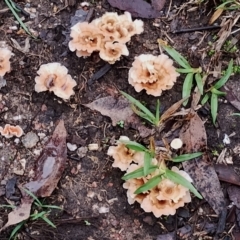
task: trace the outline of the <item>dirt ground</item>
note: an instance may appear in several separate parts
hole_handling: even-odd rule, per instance
[[[201,65],[206,67],[210,60],[209,56],[202,60],[203,51],[207,52],[208,43],[219,30],[199,31],[187,33],[175,34],[171,32],[171,28],[181,29],[192,28],[206,25],[213,11],[213,3],[204,4],[192,11],[181,10],[174,18],[174,14],[184,1],[173,0],[171,9],[167,3],[162,11],[163,17],[159,19],[144,19],[144,33],[133,37],[128,46],[130,54],[119,61],[101,78],[88,85],[88,81],[105,63],[95,54],[88,58],[78,58],[75,53],[69,51],[67,44],[71,18],[80,7],[80,2],[70,5],[71,1],[48,1],[44,0],[28,1],[17,1],[21,8],[28,4],[36,10],[36,17],[30,20],[30,26],[39,36],[38,40],[30,39],[30,51],[26,54],[15,48],[11,39],[15,39],[20,45],[24,46],[27,35],[18,31],[19,27],[10,11],[0,14],[0,41],[6,41],[8,45],[12,46],[14,55],[11,59],[11,72],[4,76],[8,84],[0,89],[0,126],[7,124],[20,125],[23,129],[25,134],[32,132],[37,138],[36,144],[31,148],[25,148],[21,140],[0,138],[0,204],[7,204],[5,192],[5,185],[12,178],[17,177],[17,184],[23,184],[31,178],[35,162],[41,150],[50,137],[59,119],[63,119],[68,133],[67,142],[73,144],[82,149],[92,143],[97,143],[101,147],[96,151],[89,151],[81,157],[74,151],[68,151],[68,159],[67,166],[57,188],[52,195],[43,201],[49,204],[63,206],[64,211],[53,210],[49,217],[57,226],[56,230],[42,221],[29,222],[20,231],[16,239],[24,239],[106,240],[175,239],[170,237],[160,238],[161,234],[177,232],[176,239],[234,239],[232,231],[238,232],[239,227],[228,217],[224,232],[216,236],[216,230],[218,218],[207,202],[193,197],[193,201],[178,210],[176,215],[156,219],[152,213],[144,213],[139,204],[129,205],[127,201],[126,191],[122,186],[123,182],[121,178],[123,174],[120,170],[112,168],[112,160],[106,153],[109,146],[122,135],[128,136],[132,139],[141,139],[135,129],[125,129],[118,126],[112,126],[111,119],[91,110],[83,105],[105,96],[117,95],[119,89],[128,93],[140,100],[146,102],[150,109],[154,108],[156,99],[147,95],[144,91],[137,94],[127,81],[128,71],[136,55],[143,53],[159,54],[157,39],[172,39],[172,46],[184,55],[192,64]],[[240,157],[231,151],[239,145],[240,130],[238,126],[238,118],[230,115],[238,111],[223,97],[219,103],[219,112],[217,120],[217,128],[212,124],[209,105],[198,111],[205,124],[208,140],[208,148],[210,159],[214,162],[217,157],[213,154],[227,147],[235,165],[239,164]],[[75,89],[75,95],[68,101],[64,101],[49,92],[36,93],[34,89],[36,73],[40,65],[50,62],[59,62],[68,68],[70,74],[77,82]],[[162,108],[166,109],[181,98],[183,78],[179,78],[173,89],[164,92],[160,98]],[[94,10],[92,18],[100,17],[105,11],[119,11],[114,9],[105,1],[90,1],[90,8]],[[7,215],[10,210],[5,208],[0,208],[0,228],[7,220]],[[223,53],[221,57],[223,69],[225,69],[231,57],[237,57],[232,54]],[[238,75],[234,75],[227,84],[235,89],[239,88]],[[16,192],[8,199],[19,205],[21,195],[16,187]],[[8,239],[14,227],[10,227],[0,234],[0,240]],[[231,143],[225,147],[223,143],[224,134],[231,135]],[[227,197],[227,183],[221,183],[224,193],[229,205],[231,201]],[[26,169],[21,173],[21,161],[26,162]],[[6,8],[5,2],[0,2],[0,9]],[[14,30],[13,26],[17,26],[18,30]],[[229,212],[237,210],[230,208]],[[168,13],[168,18],[164,17]]]

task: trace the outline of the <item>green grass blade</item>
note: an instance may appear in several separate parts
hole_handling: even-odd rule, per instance
[[[62,210],[64,209],[58,206],[52,205],[43,205],[40,207],[45,208],[49,208]]]
[[[173,48],[161,42],[163,41],[159,40],[158,41],[159,45],[173,58],[179,65],[186,69],[190,69],[191,67],[187,60],[178,52]]]
[[[53,227],[53,228],[57,228],[56,227],[52,221],[48,218],[45,216],[40,217],[49,225]]]
[[[200,194],[190,182],[185,178],[179,174],[175,172],[168,169],[167,168],[165,174],[166,178],[167,178],[174,182],[174,183],[179,184],[185,187],[191,191],[194,195],[201,199],[202,199],[202,196]]]
[[[211,99],[211,110],[212,120],[215,126],[217,116],[218,106],[218,95],[217,95],[213,93],[212,92]]]
[[[130,149],[137,151],[144,151],[142,152],[148,151],[148,149],[142,145],[138,143],[133,141],[119,140],[117,141],[125,145]]]
[[[145,176],[143,171],[143,167],[140,168],[134,171],[124,175],[122,178],[122,180],[126,180],[124,181],[134,178],[139,178]],[[148,174],[149,174],[155,171],[158,167],[157,166],[153,166],[153,165],[149,167]]]
[[[159,184],[162,179],[162,174],[160,174],[152,178],[147,182],[136,190],[134,193],[135,194],[139,194],[143,192],[145,192],[153,188]]]
[[[142,104],[136,99],[131,96],[128,94],[122,91],[120,91],[123,96],[125,97],[133,104],[137,107],[143,112],[154,122],[155,122],[155,117],[152,112],[151,112]]]
[[[10,236],[9,239],[10,240],[11,240],[22,227],[25,223],[27,221],[23,221],[19,223],[18,223],[12,231]]]
[[[20,189],[22,189],[29,195],[38,203],[41,208],[42,204],[38,198],[30,191],[28,189],[22,188]]]
[[[226,94],[226,92],[223,92],[218,90],[213,87],[212,89],[211,87],[211,92],[219,96],[225,96]]]
[[[157,125],[159,123],[160,119],[160,102],[158,98],[156,108],[156,114],[155,118],[156,120],[155,125]]]
[[[230,60],[232,61],[230,61],[227,69],[225,74],[213,87],[216,89],[218,89],[222,87],[228,80],[232,73],[233,67],[233,59]]]
[[[197,86],[201,95],[203,95],[203,84],[202,77],[200,73],[196,73],[195,75],[195,79],[197,84]]]
[[[31,220],[35,220],[39,218],[40,218],[48,212],[45,211],[43,211],[39,213],[35,213],[31,215],[30,214]]]
[[[194,73],[194,69],[193,68],[181,69],[179,68],[175,70],[179,73]]]
[[[8,208],[15,209],[17,207],[13,205],[6,205],[2,204],[4,205],[0,205],[0,208]]]
[[[234,113],[230,116],[240,116],[240,113]]]
[[[42,204],[38,198],[30,191],[28,189],[22,188],[25,192],[29,195],[37,202],[40,207],[42,206]]]
[[[21,26],[25,31],[27,33],[31,36],[36,39],[36,37],[32,35],[32,34],[28,29],[27,27],[22,21],[16,12],[15,9],[14,9],[9,1],[10,0],[5,0],[5,2],[11,11],[14,16],[17,20]]]
[[[210,96],[209,93],[206,93],[201,101],[201,105],[205,105],[205,104],[209,99]]]
[[[190,160],[198,157],[202,155],[204,153],[200,152],[196,152],[196,153],[187,154],[183,154],[179,156],[175,157],[171,159],[173,162],[182,162]]]
[[[184,81],[183,85],[182,94],[182,98],[189,97],[191,95],[191,91],[193,84],[193,75],[195,74],[191,73],[188,73]],[[188,102],[188,98],[187,100],[183,102],[183,106],[186,106]]]
[[[143,169],[144,175],[145,176],[149,174],[149,170],[151,163],[152,158],[150,153],[149,152],[145,152],[144,155],[144,165]]]
[[[136,105],[131,104],[133,105],[131,106],[134,113],[138,115],[140,117],[146,120],[152,124],[154,125],[156,123],[151,119],[150,119],[148,115],[138,110],[135,106]]]

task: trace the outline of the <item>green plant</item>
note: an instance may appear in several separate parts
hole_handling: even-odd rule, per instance
[[[17,12],[19,12],[19,9],[17,8],[12,0],[5,0],[5,2],[11,11],[14,16],[17,20],[21,26],[25,31],[27,33],[31,36],[31,37],[36,38],[36,37],[32,35],[32,34],[27,27],[22,21],[20,17],[18,16]]]
[[[232,116],[240,116],[240,113],[233,113]]]
[[[54,224],[47,216],[50,212],[49,208],[50,209],[57,209],[62,210],[62,208],[54,205],[46,205],[41,203],[41,202],[33,193],[26,189],[22,188],[26,193],[34,199],[34,205],[38,206],[36,207],[38,208],[34,210],[34,213],[30,215],[28,219],[18,223],[12,231],[9,239],[15,238],[14,237],[17,233],[24,225],[26,223],[29,221],[34,221],[40,219],[44,220],[47,224],[54,228],[56,228],[56,226]],[[1,205],[1,207],[6,207],[15,208],[15,206],[11,205]],[[44,209],[49,209],[47,210],[42,210]]]
[[[124,122],[125,121],[121,120],[117,122],[117,125],[121,127],[122,128],[124,128]]]
[[[214,84],[211,88],[207,90],[207,92],[203,98],[201,102],[202,106],[203,105],[209,100],[210,97],[211,112],[212,120],[215,126],[216,122],[217,115],[218,109],[218,100],[219,96],[223,96],[227,94],[226,93],[219,90],[228,80],[232,73],[233,67],[233,61],[231,58],[231,61],[230,61],[227,69],[225,75]]]
[[[179,174],[173,171],[168,169],[163,161],[162,161],[156,165],[152,164],[152,160],[155,156],[155,150],[152,145],[150,140],[150,150],[146,148],[142,145],[136,142],[132,141],[119,141],[125,144],[127,148],[137,151],[144,151],[144,165],[138,169],[123,176],[122,179],[126,181],[133,178],[138,178],[146,176],[154,172],[158,171],[157,175],[151,178],[144,184],[135,191],[134,194],[139,194],[147,191],[153,188],[159,184],[165,178],[169,179],[175,183],[183,186],[187,188],[199,198],[202,199],[202,197],[191,183]],[[180,162],[187,161],[198,157],[202,155],[201,151],[196,153],[180,155],[175,157],[170,157],[167,159],[163,159],[170,161],[179,163]],[[147,152],[147,157],[145,156]]]
[[[132,105],[132,108],[135,113],[139,116],[143,118],[152,124],[156,126],[159,126],[160,122],[160,104],[159,100],[157,100],[156,109],[155,115],[139,101],[128,94],[122,91],[120,91],[122,95],[128,99]]]
[[[187,60],[181,54],[161,40],[159,38],[158,42],[160,47],[161,46],[182,68],[177,68],[177,72],[181,73],[186,74],[186,76],[183,84],[182,95],[182,99],[191,95],[191,90],[193,86],[193,82],[195,81],[201,95],[203,94],[203,82],[202,80],[203,76],[201,75],[202,71],[202,67],[195,68],[191,67],[191,66]],[[187,98],[183,103],[184,106],[186,106],[188,102]]]

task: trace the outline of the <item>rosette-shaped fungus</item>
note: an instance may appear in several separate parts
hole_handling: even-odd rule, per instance
[[[131,163],[134,162],[138,163],[142,163],[144,158],[144,153],[142,152],[137,152],[126,147],[125,144],[119,142],[117,146],[110,146],[107,153],[108,155],[113,157],[114,159],[114,161],[112,165],[113,167],[117,167],[121,169],[121,171],[123,171],[127,170]],[[129,141],[129,138],[125,136],[121,136],[119,140]]]
[[[68,69],[64,66],[63,66],[59,63],[55,62],[53,63],[43,64],[37,72],[39,76],[38,75],[35,79],[36,84],[35,85],[35,90],[36,92],[40,92],[50,90],[48,91],[53,91],[55,95],[61,98],[65,99],[69,99],[71,95],[73,95],[74,94],[73,87],[76,86],[76,82],[68,73]]]
[[[144,89],[146,90],[147,94],[155,96],[160,96],[163,90],[167,90],[172,88],[176,80],[179,75],[176,71],[175,67],[173,65],[173,61],[166,55],[162,54],[158,56],[154,56],[150,54],[141,54],[140,56],[136,57],[129,71],[129,75],[128,80],[130,84],[134,87],[137,92],[139,92]]]
[[[116,42],[106,42],[100,51],[100,53],[99,54],[102,59],[110,63],[110,64],[114,64],[116,61],[120,59],[121,55],[129,56],[129,52],[125,44],[120,43]]]
[[[14,136],[19,137],[21,137],[23,135],[23,131],[21,127],[17,125],[18,126],[13,126],[9,124],[6,124],[4,128],[0,127],[0,131],[1,135],[7,138],[10,138]]]
[[[3,77],[6,73],[10,71],[10,59],[13,54],[12,53],[9,49],[5,48],[0,48],[0,76]]]
[[[124,184],[123,187],[127,189],[128,203],[132,204],[136,201],[140,203],[142,209],[146,212],[151,212],[157,217],[164,215],[173,215],[176,213],[176,209],[191,201],[191,198],[189,190],[183,186],[175,183],[168,179],[162,179],[158,185],[152,189],[146,192],[136,195],[135,196],[134,192],[156,174],[151,174],[150,176],[127,180]],[[185,178],[192,183],[192,180],[187,173],[183,171],[178,169],[177,167],[173,167],[172,171],[176,172]],[[137,169],[137,168],[132,166],[133,164],[128,169],[127,173]]]
[[[93,51],[99,51],[102,42],[103,36],[101,32],[94,24],[90,24],[86,22],[80,22],[82,23],[78,23],[71,28],[71,32],[70,37],[71,35],[72,39],[69,43],[69,48],[72,52],[73,51],[77,50],[77,56],[81,57],[82,56],[90,56]]]

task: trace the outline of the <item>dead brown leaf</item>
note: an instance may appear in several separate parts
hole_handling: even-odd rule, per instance
[[[238,208],[240,208],[240,188],[236,186],[229,186],[227,189],[228,194],[229,198],[237,207]]]
[[[131,13],[133,17],[148,18],[157,18],[161,16],[160,11],[163,7],[165,3],[166,0],[154,0],[153,3],[153,8],[150,4],[143,0],[130,0],[132,1],[126,0],[120,0],[122,1],[116,0],[108,0],[109,4],[113,7],[117,8],[121,10],[127,11]]]
[[[209,21],[210,26],[212,24],[220,17],[224,10],[223,8],[220,8],[216,10]]]
[[[193,180],[194,184],[197,189],[208,202],[215,212],[219,215],[226,209],[224,196],[222,191],[218,177],[213,166],[209,161],[206,152],[200,157],[194,159],[194,160],[183,162],[183,167],[190,175]],[[203,121],[200,118],[197,113],[192,110],[190,112],[190,119],[183,127],[180,132],[180,137],[185,145],[184,150],[185,153],[191,153],[200,151],[205,152],[207,144],[207,138],[205,129]]]
[[[8,221],[2,229],[0,229],[0,232],[9,226],[14,225],[23,221],[29,218],[31,209],[32,202],[35,201],[24,191],[24,187],[30,190],[35,196],[39,197],[43,197],[50,196],[53,191],[56,187],[58,182],[61,177],[64,170],[67,158],[66,138],[67,134],[66,130],[64,126],[64,122],[61,120],[55,129],[53,133],[52,137],[43,150],[37,161],[36,176],[34,180],[26,184],[21,188],[21,192],[23,197],[21,200],[21,205],[8,214]]]

